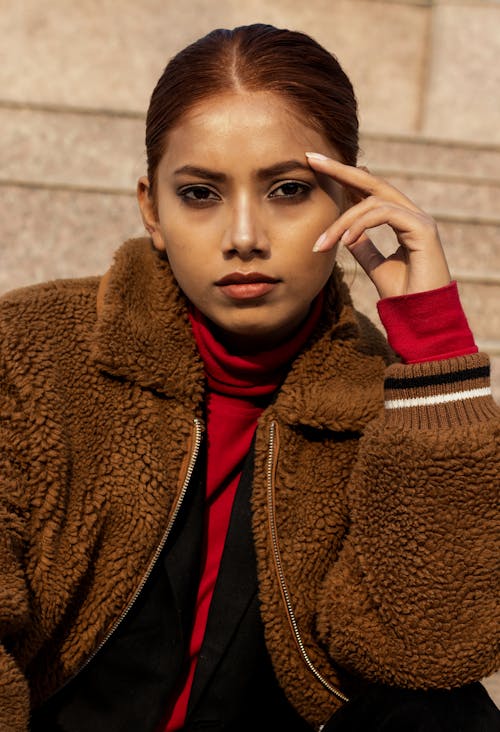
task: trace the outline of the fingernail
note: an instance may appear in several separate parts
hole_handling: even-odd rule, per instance
[[[322,154],[313,152],[307,152],[305,153],[306,157],[315,159],[320,160],[326,160],[330,159],[326,156]]]
[[[340,240],[341,243],[345,245],[351,243],[350,240],[350,229],[347,229],[343,234]]]
[[[317,240],[314,245],[312,251],[315,252],[321,251],[322,246],[325,242],[327,238],[327,235],[325,231]]]

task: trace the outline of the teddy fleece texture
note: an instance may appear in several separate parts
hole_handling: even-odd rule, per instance
[[[257,430],[252,508],[262,616],[266,641],[277,677],[293,705],[317,729],[342,702],[332,689],[346,696],[358,678],[411,688],[448,688],[480,679],[498,669],[498,479],[500,463],[500,412],[489,391],[487,355],[477,354],[409,366],[397,363],[378,329],[354,309],[337,269],[329,282],[324,314],[314,334],[293,364],[273,403],[262,413]],[[0,630],[0,731],[26,732],[31,711],[76,673],[106,638],[138,591],[169,529],[184,484],[199,420],[203,420],[204,372],[189,325],[185,300],[173,279],[167,262],[152,248],[149,238],[125,242],[106,277],[51,282],[7,294],[0,302]],[[384,410],[384,377],[388,393]]]

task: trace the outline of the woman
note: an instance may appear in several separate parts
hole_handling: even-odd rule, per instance
[[[399,191],[357,166],[357,108],[351,84],[335,59],[308,36],[268,26],[257,25],[210,33],[170,61],[152,94],[146,129],[148,172],[138,182],[138,202],[149,237],[124,243],[105,277],[49,283],[5,296],[2,303],[2,618],[1,729],[32,730],[168,732],[201,729],[237,730],[496,729],[497,711],[478,680],[497,668],[493,511],[498,465],[499,410],[490,396],[487,355],[478,353],[449,272],[434,221]],[[354,310],[335,259],[338,246],[346,246],[374,282],[380,296],[379,309],[392,349],[368,319]],[[399,242],[393,255],[385,259],[367,237],[366,230],[388,223]]]

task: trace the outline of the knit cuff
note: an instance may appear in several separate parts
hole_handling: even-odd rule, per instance
[[[428,291],[382,299],[377,304],[379,315],[386,331],[390,345],[405,363],[413,363],[451,358],[477,352],[477,347],[460,302],[456,281],[446,286]]]
[[[388,368],[385,381],[385,396],[386,422],[394,428],[415,429],[432,429],[456,427],[499,417],[500,411],[492,397],[490,382],[490,372],[489,359],[486,354],[472,354],[440,361],[418,363],[413,365],[393,364]]]

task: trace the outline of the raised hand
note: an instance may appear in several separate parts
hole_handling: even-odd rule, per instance
[[[365,169],[347,165],[317,153],[306,153],[309,164],[317,173],[326,175],[342,185],[345,189],[348,206],[335,222],[320,236],[314,247],[314,251],[323,252],[332,248],[340,241],[351,253],[373,282],[381,298],[414,293],[446,286],[451,278],[436,224],[432,217],[420,209],[400,191],[383,179],[373,175]],[[379,251],[366,232],[385,223],[394,230],[398,245],[394,252],[386,257]]]

